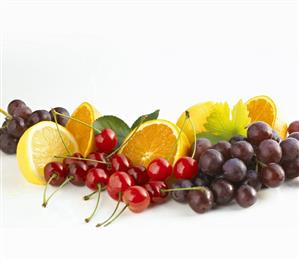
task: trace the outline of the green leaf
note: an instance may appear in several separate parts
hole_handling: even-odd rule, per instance
[[[207,132],[213,136],[221,139],[222,140],[226,140],[230,139],[233,135],[241,135],[246,136],[246,128],[250,122],[249,113],[246,104],[241,100],[233,107],[232,111],[231,111],[227,102],[223,103],[216,103],[210,115],[208,116],[206,124],[204,125]]]
[[[132,130],[141,124],[143,118],[144,118],[143,122],[145,122],[150,120],[154,120],[158,118],[160,110],[159,109],[152,112],[152,113],[140,116],[132,125],[131,128]]]
[[[224,139],[221,138],[221,136],[217,136],[212,134],[213,133],[205,132],[201,132],[203,133],[198,133],[196,136],[197,141],[200,138],[206,138],[210,140],[212,144],[215,144]]]
[[[103,129],[108,128],[112,129],[116,134],[118,138],[118,146],[120,146],[123,141],[130,132],[131,130],[129,126],[121,119],[115,116],[110,115],[106,115],[99,118],[94,121],[93,125],[97,130],[93,131],[96,133],[94,134],[97,134],[103,130]]]

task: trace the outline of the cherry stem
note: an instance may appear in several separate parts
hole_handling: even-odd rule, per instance
[[[99,191],[93,191],[93,192],[89,194],[84,196],[83,199],[84,200],[88,200]]]
[[[7,112],[1,108],[0,107],[0,112],[1,114],[2,112],[3,116],[4,114],[7,119],[12,119],[12,116]]]
[[[128,205],[125,205],[119,213],[112,219],[105,224],[104,223],[104,227],[106,227],[116,220],[123,212],[127,209]]]
[[[127,144],[130,140],[136,133],[144,121],[147,117],[147,115],[146,115],[142,117],[139,124],[138,125],[133,131],[130,137],[124,142],[116,149],[107,156],[108,159],[115,154]]]
[[[92,213],[89,217],[85,219],[85,222],[88,223],[93,217],[96,213],[98,209],[100,199],[101,195],[101,184],[97,184],[97,191],[98,195],[95,207]]]
[[[86,161],[95,162],[108,165],[110,164],[109,162],[101,161],[93,159],[85,158],[76,157],[68,156],[63,156],[57,155],[59,156],[54,156],[54,158],[61,159],[65,159],[67,158],[75,160],[79,160]]]
[[[71,155],[70,151],[64,141],[60,131],[59,128],[57,120],[57,117],[55,109],[53,109],[52,113],[53,115],[57,130],[61,140],[64,146],[66,151],[68,154],[69,155]]]
[[[54,175],[53,173],[47,182],[43,193],[43,204],[41,204],[45,207],[44,205],[48,204],[47,203],[47,201],[46,196],[48,187],[51,181],[57,177],[58,176],[55,172]]]
[[[100,227],[106,223],[111,220],[117,211],[119,207],[121,200],[122,194],[120,191],[118,201],[114,210],[110,216],[104,221],[102,223],[98,223],[96,226],[96,227]]]
[[[70,176],[72,177],[68,177],[55,191],[47,198],[49,199],[46,199],[42,205],[45,208],[47,205],[50,199],[60,190],[71,181],[74,177]]]
[[[194,139],[193,151],[191,157],[193,160],[196,152],[196,139],[197,141],[196,134],[196,130],[192,119],[191,119],[189,111],[186,111],[186,117],[188,112],[188,114],[189,122],[193,131]]]
[[[53,111],[53,113],[55,113],[57,115],[73,120],[86,126],[94,130],[95,131],[100,133],[101,131],[93,126],[83,121],[78,119],[71,116],[66,115],[58,112],[57,111]]]
[[[258,160],[257,161],[257,166],[260,165],[263,167],[266,167],[268,165]]]
[[[163,192],[167,193],[166,192],[183,191],[198,190],[200,190],[204,187],[202,186],[198,186],[194,187],[180,188],[165,189],[161,189],[160,191]]]
[[[189,116],[190,116],[188,111],[185,111],[185,115],[186,115],[181,128],[180,129],[180,130],[175,143],[173,147],[171,155],[169,156],[167,160],[170,161],[171,157],[174,157],[175,154],[178,146],[178,142],[180,141],[180,138],[184,128],[187,121],[188,118],[189,120]]]

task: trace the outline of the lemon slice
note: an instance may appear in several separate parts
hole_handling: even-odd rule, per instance
[[[171,163],[173,163],[179,158],[187,154],[189,150],[190,146],[188,139],[183,131],[177,143],[177,140],[179,136],[180,128],[171,122],[164,120],[157,119],[159,120],[154,120],[148,121],[141,125],[135,133],[134,129],[128,136],[124,142],[125,143],[124,147],[119,152],[127,156],[133,165],[141,165],[146,167],[151,161],[159,157],[162,157],[166,159]]]
[[[45,184],[43,168],[49,161],[58,161],[53,157],[56,155],[66,155],[68,154],[64,145],[61,139],[62,138],[67,148],[71,154],[78,151],[78,146],[76,141],[72,134],[67,129],[62,126],[58,125],[59,129],[59,133],[56,124],[50,121],[43,121],[29,128],[22,136],[19,141],[17,148],[17,159],[20,170],[26,180],[31,183],[41,185]]]

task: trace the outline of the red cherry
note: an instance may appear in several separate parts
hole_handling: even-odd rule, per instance
[[[44,176],[47,183],[48,181],[51,186],[59,186],[65,181],[67,176],[67,172],[64,167],[62,163],[58,162],[49,162],[44,168]],[[49,182],[50,178],[52,177],[52,180]],[[58,176],[54,177],[54,175],[55,174]]]
[[[84,186],[88,169],[87,164],[82,161],[78,161],[69,165],[69,171],[70,181],[73,185],[78,186]]]
[[[106,162],[105,155],[105,153],[97,152],[93,152],[91,153],[87,156],[87,160],[88,159],[100,161]],[[106,164],[101,163],[93,161],[86,160],[86,163],[89,168],[93,168],[95,167],[100,168],[104,168],[102,169],[106,168]]]
[[[126,172],[133,177],[137,185],[142,185],[146,184],[149,180],[149,176],[148,176],[146,168],[142,166],[136,166],[132,167]]]
[[[198,162],[192,158],[190,157],[181,157],[176,163],[174,167],[174,174],[177,179],[191,179],[195,177],[197,175],[198,171]]]
[[[112,152],[116,147],[118,142],[117,136],[115,132],[111,129],[110,128],[106,128],[102,130],[101,133],[96,135],[95,138],[95,144],[98,150],[98,151],[106,153]]]
[[[126,172],[118,171],[117,171],[110,176],[107,186],[107,191],[110,196],[115,200],[119,200],[119,194],[124,192],[127,188],[134,185],[135,183],[134,179],[128,174]]]
[[[123,202],[128,205],[128,206],[131,211],[135,213],[139,213],[145,210],[150,204],[150,196],[146,189],[140,186],[132,186],[130,187],[124,191],[122,198]]]
[[[127,172],[130,167],[130,163],[128,159],[125,155],[121,154],[116,154],[112,156],[110,160],[111,164],[111,172],[122,171]]]
[[[172,167],[166,159],[162,158],[157,158],[150,163],[147,168],[148,175],[151,180],[160,181],[164,181],[167,177],[171,176],[172,172]]]
[[[63,160],[63,164],[66,169],[67,170],[68,170],[68,166],[73,163],[79,161],[79,160],[72,158],[66,157],[68,158],[66,158]],[[83,155],[78,152],[75,153],[71,156],[69,157],[84,158]]]
[[[152,204],[153,203],[161,203],[165,201],[167,199],[168,193],[162,192],[161,193],[161,189],[168,189],[168,188],[167,184],[163,181],[150,181],[146,184],[142,186],[146,189],[150,196]]]
[[[89,188],[95,191],[99,190],[98,189],[98,185],[100,184],[103,186],[107,185],[109,177],[105,170],[101,168],[92,168],[88,170],[85,182],[85,185]]]

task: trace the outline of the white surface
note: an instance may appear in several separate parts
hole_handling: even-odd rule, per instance
[[[130,123],[139,115],[160,108],[162,117],[175,121],[181,112],[194,103],[210,99],[217,100],[227,100],[232,103],[259,94],[268,94],[275,99],[284,117],[289,121],[299,117],[297,69],[298,65],[296,10],[295,1],[270,1],[206,1],[200,2],[190,1],[185,3],[165,1],[161,3],[135,2],[120,3],[90,2],[84,3],[67,1],[50,5],[49,1],[36,2],[4,1],[0,7],[4,30],[2,35],[1,106],[5,106],[12,98],[22,98],[34,109],[54,107],[60,105],[72,110],[82,101],[90,101],[104,113],[118,115]],[[188,206],[171,202],[137,215],[128,212],[106,230],[93,228],[96,222],[105,218],[114,207],[114,203],[104,195],[101,209],[94,221],[88,225],[82,222],[93,208],[95,201],[85,202],[80,199],[87,189],[67,187],[44,209],[40,206],[43,188],[29,184],[20,176],[14,156],[6,156],[1,153],[1,172],[2,182],[0,258],[17,258],[23,259],[60,258],[131,258],[200,258],[239,259],[243,258],[278,259],[294,259],[299,257],[299,190],[299,180],[292,181],[281,188],[260,192],[257,205],[244,211],[235,206],[222,208],[203,215],[194,214]]]

